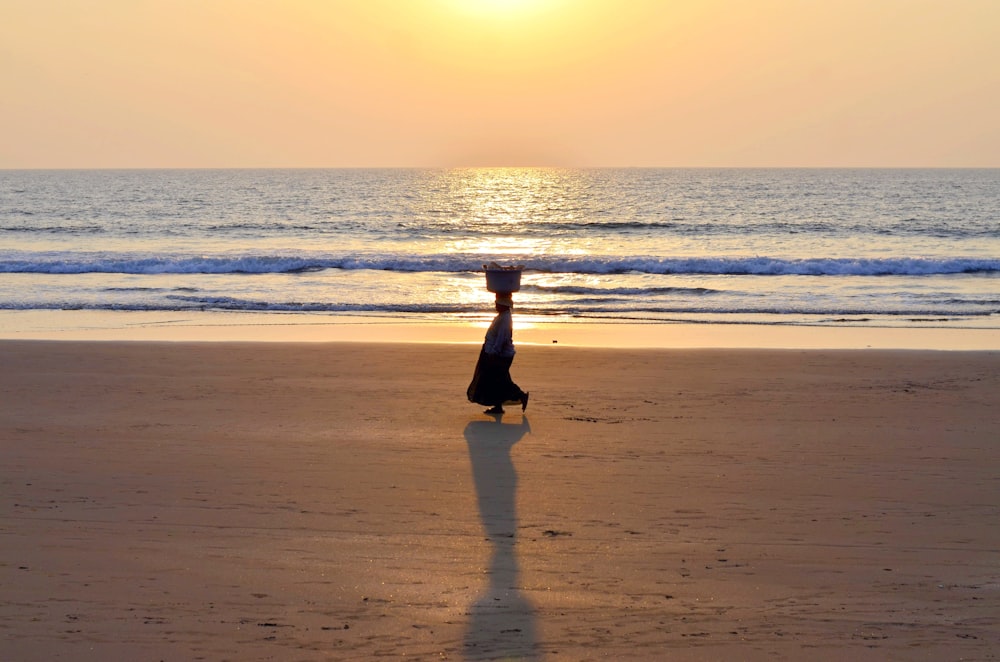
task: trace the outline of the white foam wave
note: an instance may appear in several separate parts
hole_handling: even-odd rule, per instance
[[[240,274],[291,273],[331,269],[354,270],[378,270],[408,272],[476,272],[484,262],[494,259],[499,262],[516,261],[525,264],[528,271],[555,273],[602,274],[640,273],[646,274],[860,276],[899,275],[908,276],[1000,272],[1000,258],[930,258],[916,257],[848,258],[814,257],[807,258],[743,257],[702,257],[696,258],[640,256],[632,257],[584,256],[485,256],[478,254],[462,254],[411,256],[392,254],[376,255],[267,255],[165,256],[73,253],[47,254],[0,256],[0,273],[82,274],[87,273],[144,274]]]

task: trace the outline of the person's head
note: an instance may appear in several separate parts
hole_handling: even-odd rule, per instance
[[[505,310],[511,310],[513,307],[513,303],[512,299],[510,295],[506,295],[498,294],[496,297],[496,308],[497,312],[502,312]]]

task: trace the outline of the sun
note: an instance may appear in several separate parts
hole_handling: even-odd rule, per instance
[[[543,11],[552,9],[552,5],[559,4],[557,0],[448,0],[450,4],[457,10],[468,15],[486,19],[510,19],[523,18]]]
[[[506,12],[522,10],[527,6],[534,4],[535,0],[470,0],[470,4],[481,6],[484,11]]]

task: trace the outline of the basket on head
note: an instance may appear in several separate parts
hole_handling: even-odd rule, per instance
[[[501,266],[493,263],[483,265],[486,276],[486,284],[488,292],[499,293],[510,293],[519,291],[521,274],[523,269],[523,265],[513,266]]]

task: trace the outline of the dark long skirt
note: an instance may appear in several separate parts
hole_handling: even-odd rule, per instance
[[[506,402],[520,402],[525,393],[512,381],[509,370],[514,357],[491,356],[481,350],[472,380],[467,390],[468,401],[488,406],[501,406]]]

